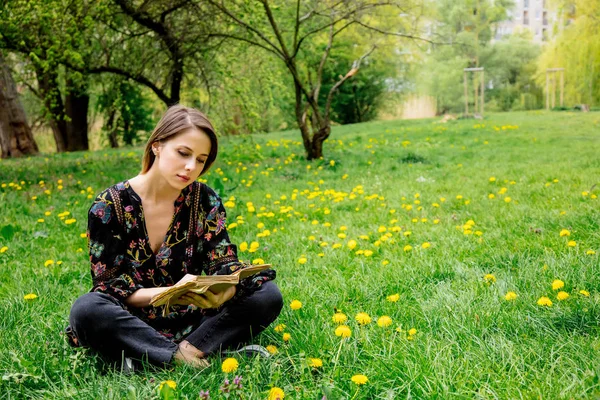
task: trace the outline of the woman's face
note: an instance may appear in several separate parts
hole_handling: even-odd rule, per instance
[[[153,149],[157,155],[153,167],[156,166],[159,172],[168,183],[175,188],[182,189],[196,180],[202,171],[211,149],[211,141],[207,134],[202,131],[194,129],[189,129],[164,142],[154,144]]]

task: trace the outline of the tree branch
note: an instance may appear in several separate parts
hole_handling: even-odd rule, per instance
[[[280,45],[281,45],[281,49],[286,58],[290,59],[289,54],[285,42],[280,32],[271,10],[268,3],[268,0],[261,0],[266,13],[270,24]]]
[[[107,72],[112,73],[128,78],[145,86],[149,88],[166,104],[172,104],[172,99],[163,90],[158,87],[151,81],[147,78],[141,75],[136,75],[124,70],[118,68],[107,66],[98,67],[89,69],[85,71],[91,74],[94,74]]]
[[[259,43],[246,38],[241,37],[233,35],[222,33],[212,33],[207,36],[208,38],[215,37],[220,37],[232,39],[242,41],[261,48],[272,53],[282,60],[284,60],[283,56],[278,52],[274,51],[273,49]]]
[[[374,45],[369,51],[358,59],[354,61],[352,66],[350,70],[332,87],[327,97],[325,109],[325,119],[326,123],[329,123],[330,117],[330,112],[331,104],[333,97],[334,93],[346,80],[355,75],[358,71],[360,67],[361,62],[373,52],[377,48]]]

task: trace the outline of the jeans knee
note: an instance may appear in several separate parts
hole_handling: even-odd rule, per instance
[[[104,310],[102,305],[113,304],[107,296],[106,294],[95,292],[90,292],[81,296],[76,300],[71,308],[69,319],[70,324],[77,333],[78,330],[85,329],[93,325],[97,329],[104,319],[103,316]]]
[[[283,298],[281,292],[276,284],[272,280],[264,283],[259,291],[258,306],[260,312],[265,318],[265,322],[270,323],[275,320],[282,310],[283,304]]]

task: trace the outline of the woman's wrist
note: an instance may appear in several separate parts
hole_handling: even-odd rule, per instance
[[[157,295],[169,289],[169,287],[158,287],[154,288],[145,288],[139,289],[131,294],[130,296],[125,299],[125,304],[136,308],[140,308],[149,306],[152,298]]]

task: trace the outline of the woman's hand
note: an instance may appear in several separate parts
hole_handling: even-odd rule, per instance
[[[193,292],[188,292],[173,301],[172,304],[183,305],[188,305],[192,304],[204,309],[217,308],[233,297],[236,292],[236,286],[231,286],[225,290],[217,293],[215,293],[208,291],[202,294],[197,294]]]

